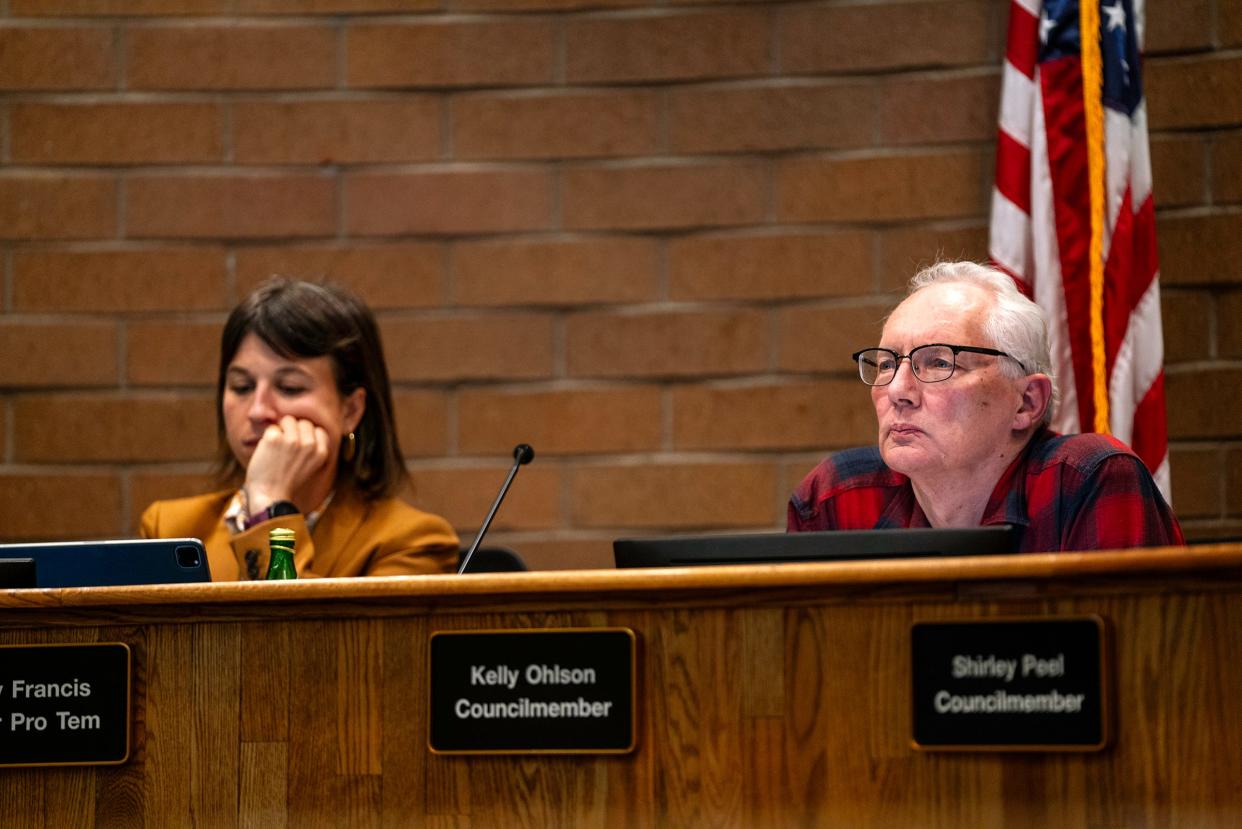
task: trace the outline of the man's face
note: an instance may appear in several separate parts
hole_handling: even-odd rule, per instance
[[[929,482],[946,472],[951,480],[980,469],[989,460],[1000,460],[1014,439],[1015,415],[1021,407],[1023,381],[1002,375],[998,361],[1007,358],[963,352],[956,357],[956,369],[947,380],[926,384],[914,376],[909,361],[903,359],[891,384],[870,389],[879,427],[878,441],[884,461],[891,468],[918,481]],[[970,284],[950,283],[927,287],[907,298],[888,318],[879,345],[904,355],[928,343],[996,347],[984,335],[983,325],[993,300],[987,290]]]

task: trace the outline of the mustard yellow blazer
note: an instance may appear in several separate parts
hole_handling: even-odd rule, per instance
[[[141,517],[142,537],[161,538],[193,537],[201,539],[206,548],[213,581],[265,578],[269,558],[268,533],[277,526],[294,530],[296,536],[295,565],[300,577],[344,577],[428,574],[455,571],[460,541],[445,519],[423,512],[395,498],[367,501],[350,486],[338,489],[316,524],[313,533],[308,532],[304,515],[278,516],[234,536],[222,519],[235,494],[232,490],[150,504]]]

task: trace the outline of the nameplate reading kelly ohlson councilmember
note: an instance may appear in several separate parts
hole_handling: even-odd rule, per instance
[[[508,630],[433,633],[429,649],[430,704],[429,709],[429,747],[436,753],[626,753],[635,746],[636,639],[633,631],[623,628]]]

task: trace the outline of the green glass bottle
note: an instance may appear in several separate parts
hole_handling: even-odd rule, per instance
[[[270,560],[266,578],[270,580],[287,579],[298,579],[294,561],[295,534],[293,530],[282,528],[273,528],[269,534]]]

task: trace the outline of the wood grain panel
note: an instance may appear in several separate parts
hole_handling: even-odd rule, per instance
[[[338,808],[333,798],[332,783],[337,771],[337,731],[338,693],[335,623],[324,620],[303,622],[293,627],[290,657],[290,693],[287,700],[289,725],[287,806],[290,825],[295,826],[326,826]]]
[[[654,573],[645,586],[631,574],[571,574],[565,581],[500,579],[462,603],[456,578],[342,583],[343,594],[232,591],[196,612],[173,590],[135,615],[127,590],[26,595],[0,590],[0,643],[127,641],[135,651],[133,759],[121,768],[12,769],[0,772],[0,825],[9,826],[549,826],[1025,826],[1242,825],[1242,725],[1237,713],[1242,677],[1242,547],[1203,558],[1187,555],[1183,573],[1156,556],[1052,564],[1037,556],[1023,569],[985,567],[966,579],[960,566],[944,564],[937,582],[926,569],[905,568],[909,582],[893,582],[891,571],[873,570],[869,583],[854,568],[822,565],[800,568],[805,580],[763,568],[711,568],[713,573]],[[914,621],[1099,614],[1110,623],[1117,738],[1110,748],[1095,754],[1006,755],[921,752],[910,748],[909,636]],[[440,757],[426,751],[427,639],[433,631],[605,625],[632,627],[639,635],[640,738],[635,753],[618,757]]]
[[[92,825],[96,823],[96,785],[98,776],[85,768],[64,768],[59,773],[43,775],[44,810],[48,826]],[[131,816],[138,813],[131,802],[124,811]]]
[[[778,716],[784,710],[784,611],[777,609],[753,609],[745,612],[741,620],[741,637],[742,653],[741,676],[744,715],[750,718]]]
[[[191,769],[191,810],[197,821],[214,826],[235,826],[237,822],[237,807],[240,710],[240,637],[238,624],[193,626],[191,638],[192,653],[190,662],[192,727],[189,756],[182,759]]]
[[[426,738],[427,730],[425,715],[427,643],[426,622],[421,618],[389,620],[384,626],[382,661],[384,676],[381,703],[381,761],[383,776],[381,811],[384,824],[395,827],[412,820],[411,816],[429,814]]]
[[[382,745],[381,716],[381,697],[383,685],[382,653],[383,649],[382,627],[376,620],[346,620],[336,625],[337,687],[337,774],[347,776],[380,774]]]
[[[238,804],[239,824],[244,829],[282,829],[288,825],[287,800],[287,745],[283,742],[242,742],[240,747]]]
[[[240,738],[245,741],[264,742],[286,741],[288,734],[288,701],[290,697],[289,673],[292,626],[281,622],[269,622],[264,624],[252,624],[244,628],[240,646],[241,669]]]
[[[192,682],[194,655],[192,642],[195,626],[170,624],[155,626],[148,632],[146,658],[147,696],[140,704],[143,711],[145,759],[141,767],[145,775],[142,825],[155,826],[167,816],[191,815],[192,760],[189,754],[195,745],[193,731],[197,711],[186,702],[195,698]]]

